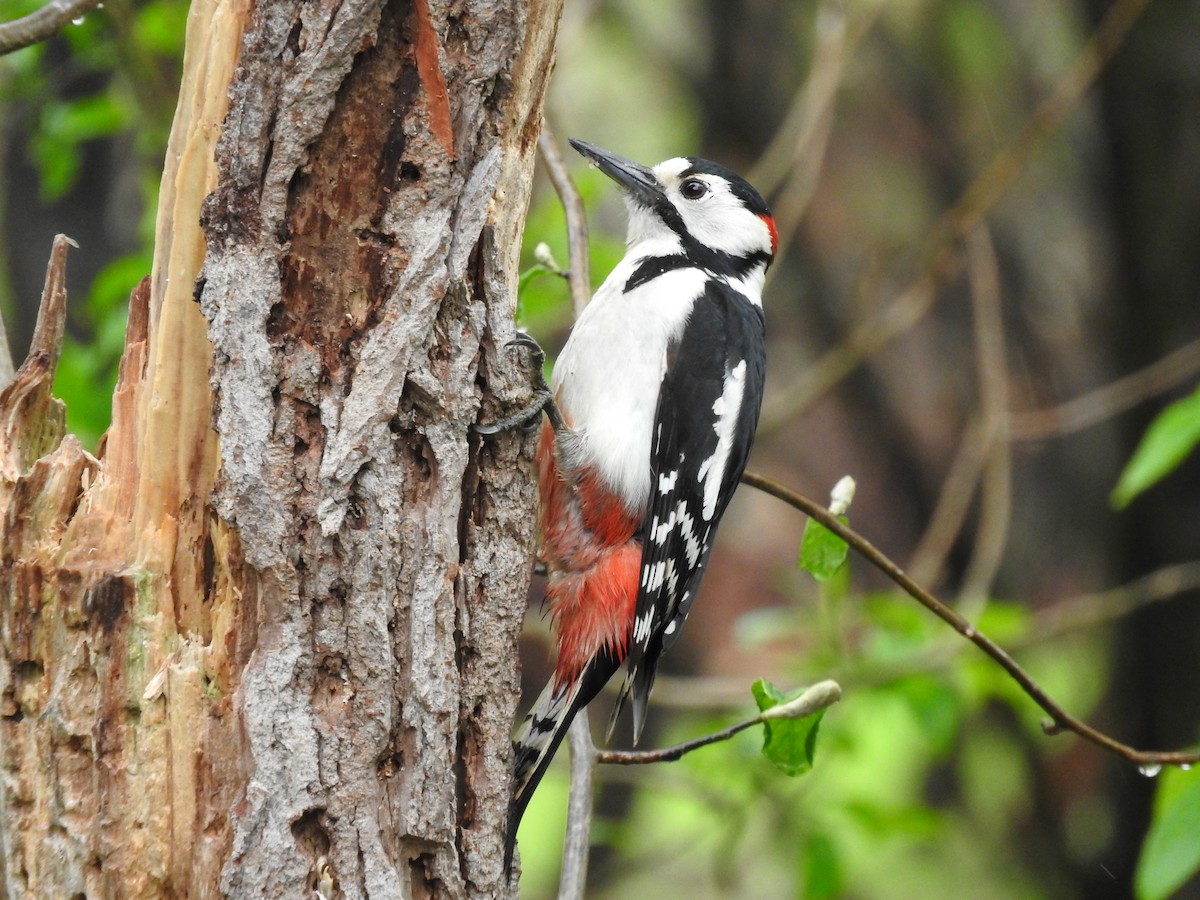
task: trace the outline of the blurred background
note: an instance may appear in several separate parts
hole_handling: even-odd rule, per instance
[[[850,522],[900,565],[1006,647],[1067,710],[1136,748],[1180,749],[1200,740],[1200,455],[1168,439],[1178,466],[1151,486],[1121,476],[1152,421],[1168,409],[1167,438],[1195,430],[1200,358],[1200,4],[1178,0],[574,0],[566,5],[547,116],[561,143],[575,135],[649,164],[679,154],[712,157],[751,178],[776,210],[782,246],[766,290],[769,343],[768,397],[751,467],[821,502],[843,474],[858,481]],[[764,676],[786,691],[832,676],[846,695],[823,719],[812,772],[790,779],[761,757],[759,728],[666,765],[600,769],[589,895],[599,898],[1199,897],[1200,772],[1147,773],[1074,737],[1043,735],[1041,713],[997,667],[856,557],[836,578],[819,584],[795,566],[804,518],[779,502],[743,487],[727,515],[701,597],[660,678],[642,747],[670,745],[752,715],[751,681]],[[72,334],[58,382],[74,431],[93,444],[106,424],[129,289],[148,271],[154,195],[176,93],[186,2],[111,0],[52,42],[0,59],[0,304],[17,360],[27,346],[52,234],[64,230],[81,244],[71,258]],[[563,279],[536,271],[532,247],[542,241],[567,260],[560,202],[541,173],[528,220],[521,318],[553,355],[570,327],[570,304]],[[555,895],[566,791],[565,758],[541,787],[522,828],[523,897]],[[623,209],[611,182],[570,157],[591,225],[595,285],[623,253]],[[527,698],[535,696],[550,670],[548,631],[534,597],[524,651]],[[39,5],[8,0],[6,19]]]

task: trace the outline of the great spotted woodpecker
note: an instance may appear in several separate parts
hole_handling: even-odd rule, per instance
[[[674,643],[699,590],[719,521],[744,471],[759,416],[765,369],[764,323],[761,296],[766,270],[778,247],[774,221],[760,193],[732,171],[712,161],[689,157],[672,158],[650,169],[580,140],[570,144],[623,187],[629,218],[626,255],[601,286],[575,324],[555,366],[550,388],[557,411],[542,428],[538,449],[541,548],[548,575],[547,598],[557,639],[556,671],[515,737],[515,784],[507,850],[510,861],[517,827],[531,796],[576,713],[595,697],[624,661],[627,671],[609,726],[610,731],[627,699],[632,701],[634,742],[640,737],[660,655]]]

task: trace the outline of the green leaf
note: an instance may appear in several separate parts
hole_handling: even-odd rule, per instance
[[[1165,773],[1174,780],[1187,782],[1180,789],[1166,792],[1160,786],[1160,795],[1150,829],[1143,847],[1135,877],[1136,895],[1143,900],[1155,900],[1169,896],[1200,869],[1200,770],[1189,772],[1176,771]]]
[[[1200,388],[1194,394],[1168,405],[1152,422],[1120,477],[1110,499],[1115,507],[1124,508],[1138,495],[1156,483],[1176,468],[1194,449],[1200,441]]]
[[[527,286],[537,278],[543,275],[551,274],[549,269],[540,264],[536,264],[522,272],[519,277],[518,288],[518,297],[522,294]]]
[[[826,581],[832,578],[844,565],[848,552],[848,544],[816,520],[809,519],[804,530],[799,554],[798,565],[819,581]],[[838,516],[839,521],[845,523],[849,522],[845,516]]]
[[[788,776],[797,776],[805,773],[812,768],[819,723],[824,714],[823,709],[806,716],[795,719],[771,719],[764,722],[764,741],[762,754]],[[802,692],[786,695],[765,679],[758,679],[752,686],[752,692],[761,713],[793,699]]]

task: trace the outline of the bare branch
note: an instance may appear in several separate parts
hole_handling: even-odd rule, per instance
[[[1035,612],[1025,633],[1009,642],[1009,651],[1042,645],[1063,635],[1107,625],[1148,606],[1175,598],[1184,593],[1200,590],[1200,560],[1163,567],[1126,584],[1098,592],[1076,595],[1059,600]],[[744,701],[745,680],[730,676],[678,676],[662,675],[656,680],[655,701],[657,707],[693,710],[722,710],[739,707]],[[866,674],[858,671],[842,675],[842,680],[850,687],[877,685],[920,673],[933,672],[943,668],[958,656],[964,644],[954,641],[937,643],[911,655],[881,665],[871,664]]]
[[[978,533],[967,569],[961,594],[964,604],[959,607],[964,617],[975,618],[982,612],[1003,557],[1011,514],[1012,467],[1010,446],[1008,441],[1009,421],[1008,379],[998,263],[987,225],[981,222],[966,237],[967,263],[974,317],[974,340],[983,428],[988,449],[983,475]]]
[[[1043,690],[1034,679],[1002,648],[980,632],[968,621],[915,582],[898,566],[863,537],[844,524],[820,505],[764,476],[748,471],[743,476],[743,482],[764,491],[814,519],[839,536],[908,594],[974,644],[1001,666],[1050,718],[1042,724],[1047,735],[1069,731],[1140,766],[1191,765],[1200,762],[1200,751],[1144,751],[1125,745],[1069,714]]]
[[[935,583],[941,576],[946,560],[965,521],[980,477],[987,460],[990,446],[984,426],[977,417],[968,422],[942,484],[937,501],[925,530],[909,562],[908,568],[917,583]]]
[[[862,361],[874,355],[918,323],[929,310],[941,289],[959,269],[959,261],[948,245],[942,249],[940,255],[903,290],[899,296],[886,307],[853,327],[843,341],[823,355],[789,386],[767,398],[764,403],[758,432],[760,436],[778,429],[790,419],[807,408],[857,368]]]
[[[568,243],[568,268],[566,273],[571,294],[574,317],[578,318],[591,298],[588,229],[584,204],[564,161],[553,133],[548,124],[544,124],[539,140],[539,149],[546,166],[548,175],[559,197],[566,219]]]
[[[646,751],[620,751],[596,750],[596,761],[607,764],[636,765],[675,761],[688,753],[706,746],[727,740],[744,730],[776,718],[801,718],[833,705],[841,699],[841,687],[833,680],[825,680],[811,686],[797,698],[762,712],[755,716],[722,730],[669,747]]]
[[[569,730],[571,758],[570,787],[567,824],[564,843],[558,900],[582,900],[585,894],[592,816],[592,787],[597,758],[597,751],[592,741],[588,713],[585,707],[577,715]]]
[[[871,356],[908,331],[928,313],[941,290],[960,265],[955,250],[960,239],[972,230],[1003,196],[1050,137],[1058,132],[1123,40],[1150,0],[1116,0],[1052,94],[1039,105],[1018,137],[996,154],[932,228],[918,257],[925,261],[922,269],[894,301],[868,320],[857,324],[841,344],[827,352],[792,385],[764,404],[759,434],[775,429],[811,404]]]
[[[810,72],[777,134],[749,179],[767,194],[783,185],[772,205],[778,233],[778,248],[775,271],[797,230],[814,191],[820,174],[832,125],[835,99],[842,80],[846,61],[855,45],[874,23],[883,5],[876,6],[849,38],[841,4],[835,0],[825,0],[816,13],[816,44]]]
[[[1169,390],[1200,372],[1200,339],[1196,339],[1140,370],[1074,399],[1048,409],[1020,412],[1012,415],[1012,440],[1033,441],[1066,435],[1082,430],[1134,407],[1140,402]]]
[[[1192,561],[1158,569],[1131,582],[1104,591],[1076,596],[1059,601],[1035,613],[1027,644],[1039,643],[1078,630],[1098,626],[1124,617],[1148,605],[1175,597],[1182,593],[1200,590],[1200,561]]]
[[[819,166],[823,152],[815,141],[820,135],[820,122],[829,114],[840,83],[847,54],[868,31],[877,19],[882,5],[874,8],[848,36],[845,22],[846,12],[836,0],[824,0],[816,12],[815,46],[808,75],[796,92],[788,110],[766,149],[746,177],[764,195],[771,194],[784,185],[790,175],[797,167],[808,164]]]
[[[1043,645],[1064,635],[1084,631],[1111,623],[1147,606],[1175,598],[1184,593],[1200,589],[1200,561],[1192,561],[1158,569],[1131,582],[1103,591],[1078,595],[1063,599],[1035,612],[1023,633],[1009,641],[1009,652]],[[865,675],[858,673],[842,676],[851,686],[880,685],[917,674],[934,672],[943,669],[958,656],[963,647],[961,642],[939,641],[911,655],[879,665],[871,665]]]
[[[87,12],[99,4],[100,0],[52,0],[40,9],[23,17],[0,25],[0,55],[4,55],[48,39],[69,23],[81,17]]]

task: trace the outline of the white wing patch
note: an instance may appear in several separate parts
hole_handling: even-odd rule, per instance
[[[646,590],[652,592],[657,591],[662,587],[667,571],[667,561],[661,561],[657,563],[643,568],[643,582]]]
[[[701,551],[701,547],[695,529],[695,521],[689,512],[685,500],[680,500],[677,505],[676,515],[679,522],[689,567],[693,569],[697,566]]]
[[[680,471],[676,469],[668,474],[660,474],[658,487],[660,494],[667,495],[674,489]],[[661,424],[658,429],[661,433]]]
[[[679,534],[683,539],[683,547],[684,553],[688,554],[688,568],[695,569],[696,563],[700,561],[700,540],[696,535],[696,520],[692,517],[684,500],[680,500],[676,505],[676,516],[679,521]]]
[[[718,440],[714,452],[699,468],[699,478],[704,487],[703,517],[710,521],[714,516],[729,455],[732,448],[736,428],[744,396],[747,363],[743,360],[726,373],[722,394],[712,405],[715,418],[714,427]]]
[[[633,637],[636,642],[641,643],[645,643],[650,635],[650,630],[653,623],[654,615],[653,610],[648,610],[642,616],[638,617],[635,621]]]
[[[656,515],[652,532],[652,538],[656,544],[660,546],[665,544],[675,526],[676,520],[676,515],[674,511],[666,522],[660,523],[659,519]]]

